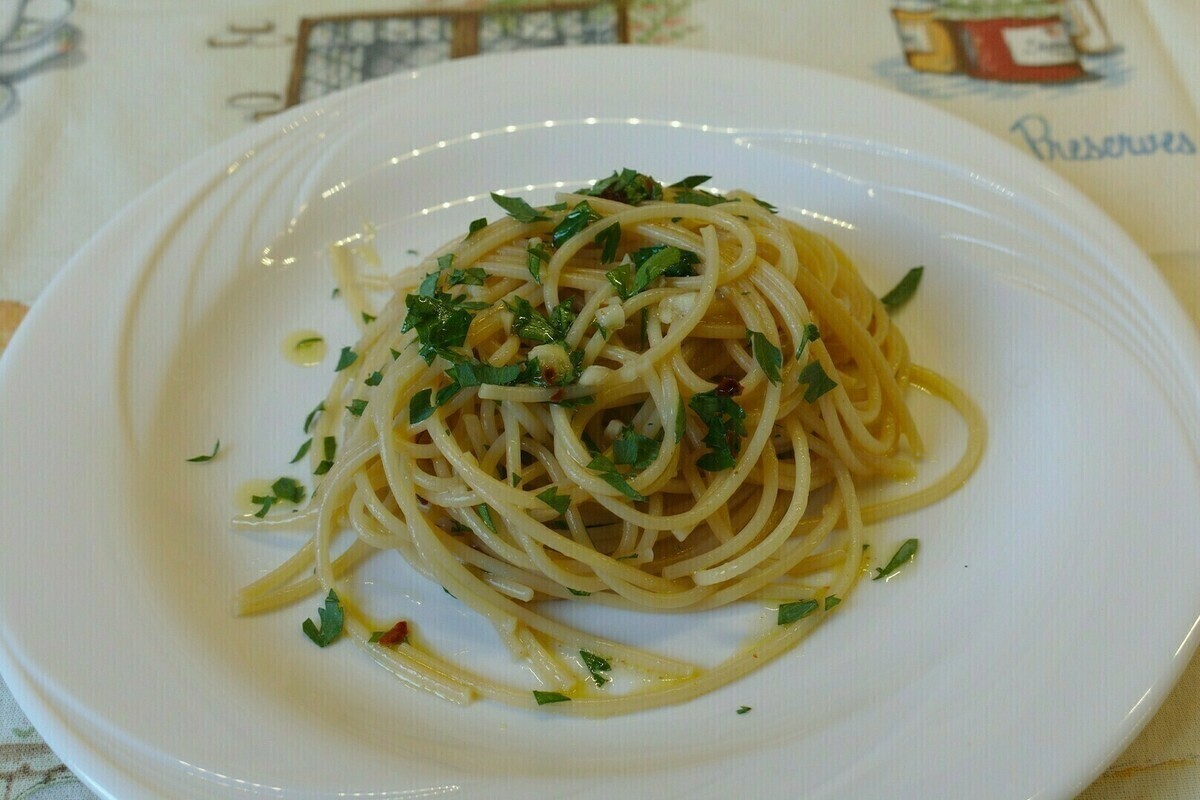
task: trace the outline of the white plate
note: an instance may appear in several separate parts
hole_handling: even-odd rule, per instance
[[[379,82],[284,113],[190,163],[127,210],[76,258],[30,314],[0,366],[1,639],[3,676],[48,742],[100,795],[123,798],[370,797],[558,798],[787,796],[812,798],[1071,797],[1118,754],[1162,701],[1192,653],[1200,593],[1199,351],[1192,330],[1149,264],[1114,224],[1060,179],[1002,144],[938,111],[860,83],[780,64],[682,51],[590,48],[471,59]],[[687,705],[606,721],[568,719],[482,703],[461,709],[405,688],[350,645],[318,650],[299,631],[318,601],[254,619],[231,617],[232,592],[286,554],[289,542],[231,532],[232,497],[243,480],[288,472],[304,415],[324,392],[338,346],[352,342],[353,329],[331,292],[325,245],[378,224],[377,245],[390,268],[403,267],[480,216],[499,217],[487,192],[505,187],[539,201],[625,165],[668,179],[710,173],[717,188],[746,187],[842,243],[881,291],[917,262],[927,265],[924,285],[901,319],[919,361],[941,368],[981,401],[991,428],[988,453],[971,483],[940,505],[872,530],[882,552],[908,535],[922,538],[920,559],[896,581],[866,584],[801,648],[745,680]],[[476,658],[494,653],[444,595],[392,563],[374,575],[380,591],[422,606]],[[300,327],[321,330],[333,345],[323,367],[303,370],[280,356],[281,341]],[[731,633],[722,617],[682,620],[664,646],[696,650]],[[961,431],[933,424],[931,471],[946,465]],[[185,463],[221,439],[221,457],[208,464]]]

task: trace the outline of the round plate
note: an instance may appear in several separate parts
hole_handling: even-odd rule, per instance
[[[69,265],[28,316],[0,366],[0,505],[7,515],[0,536],[0,662],[5,680],[48,742],[100,795],[124,798],[343,797],[729,797],[742,793],[813,798],[1072,797],[1119,752],[1160,704],[1191,655],[1200,596],[1199,352],[1193,331],[1150,265],[1117,226],[1062,180],[1007,146],[941,112],[864,84],[787,65],[704,53],[624,47],[559,50],[475,58],[376,82],[281,114],[184,166],[118,217]],[[320,599],[249,620],[231,615],[234,591],[284,558],[298,539],[233,531],[230,523],[243,482],[291,473],[305,415],[325,393],[339,346],[354,342],[355,327],[331,292],[328,244],[370,234],[388,272],[407,267],[480,216],[500,217],[488,194],[500,188],[539,202],[628,165],[667,181],[708,173],[715,189],[746,188],[841,244],[881,293],[915,264],[926,266],[922,289],[899,316],[917,360],[952,377],[980,402],[990,423],[988,453],[965,488],[934,507],[870,529],[880,557],[908,536],[921,538],[920,558],[894,581],[867,582],[801,647],[744,680],[686,705],[604,721],[573,719],[482,703],[460,708],[408,689],[350,645],[316,649],[299,630]],[[419,608],[423,625],[478,663],[510,668],[489,631],[397,561],[378,558],[359,580],[384,601]],[[625,616],[629,635],[705,661],[735,637],[741,616]],[[933,475],[954,457],[963,432],[926,405],[920,409]],[[305,369],[282,357],[282,344],[298,329],[318,330],[331,345],[322,365]],[[188,463],[220,439],[216,460]]]

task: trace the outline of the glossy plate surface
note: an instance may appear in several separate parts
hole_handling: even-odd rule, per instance
[[[475,58],[375,83],[283,113],[187,164],[123,213],[74,260],[31,312],[0,365],[0,552],[0,665],[5,679],[51,746],[103,796],[130,798],[361,797],[563,798],[784,796],[813,798],[1072,797],[1128,743],[1165,697],[1191,655],[1200,600],[1200,384],[1196,335],[1149,263],[1109,219],[1059,178],[1009,147],[940,112],[863,84],[793,66],[688,51],[591,48]],[[246,480],[289,474],[304,417],[325,391],[339,347],[354,342],[354,326],[331,293],[327,246],[369,229],[389,272],[406,267],[479,217],[501,215],[487,194],[500,188],[539,203],[627,165],[667,180],[708,173],[717,189],[746,188],[842,244],[880,292],[916,263],[927,266],[921,291],[900,318],[917,360],[953,377],[982,404],[990,425],[989,451],[967,487],[937,506],[870,530],[880,555],[911,535],[922,539],[920,559],[892,582],[867,582],[799,649],[736,685],[686,705],[607,721],[572,720],[479,703],[462,709],[407,689],[349,644],[319,651],[299,631],[319,601],[247,620],[230,615],[232,593],[291,552],[295,539],[233,532],[236,496]],[[454,648],[507,669],[488,631],[395,561],[378,560],[361,580],[385,607],[411,607]],[[713,658],[738,626],[736,615],[626,620],[631,635],[701,660]],[[282,357],[282,344],[298,329],[318,330],[331,345],[322,365],[305,369]],[[923,406],[932,473],[952,459],[962,431]],[[186,463],[221,439],[221,455],[209,464]]]

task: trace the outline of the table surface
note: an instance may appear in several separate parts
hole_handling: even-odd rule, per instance
[[[0,354],[26,312],[74,252],[126,205],[185,159],[290,105],[394,71],[491,50],[615,41],[748,54],[828,69],[898,90],[975,122],[1055,169],[1105,209],[1151,257],[1192,319],[1200,325],[1200,124],[1200,5],[1193,0],[1062,0],[1060,5],[1071,65],[1085,80],[1021,82],[1019,67],[985,73],[945,48],[936,26],[906,3],[864,0],[581,0],[556,4],[535,0],[242,0],[236,4],[197,0],[0,0],[0,242]],[[1078,800],[1177,799],[1200,797],[1200,664],[1194,661],[1153,721]],[[0,794],[4,800],[95,797],[44,743],[8,692],[0,683]],[[499,7],[522,21],[496,32],[480,22]]]

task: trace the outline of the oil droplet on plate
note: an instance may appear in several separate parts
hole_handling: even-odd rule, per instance
[[[283,355],[291,362],[301,366],[314,366],[320,364],[326,355],[327,347],[324,339],[318,332],[306,329],[302,329],[292,333],[285,338],[282,347]]]

